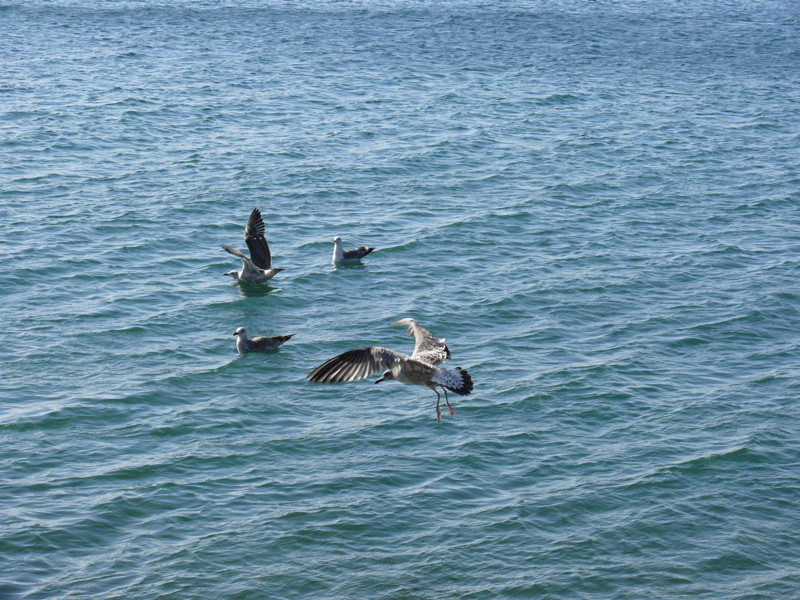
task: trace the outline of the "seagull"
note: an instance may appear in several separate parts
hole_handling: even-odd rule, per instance
[[[265,227],[259,209],[255,208],[250,215],[244,233],[244,238],[250,252],[250,259],[241,252],[227,245],[220,246],[229,253],[241,259],[243,268],[239,271],[231,271],[223,274],[233,276],[236,281],[255,282],[259,283],[269,280],[276,274],[285,269],[279,268],[272,268],[272,260],[269,248],[265,236]]]
[[[384,369],[383,373],[375,382],[376,384],[387,380],[395,380],[402,383],[426,386],[437,394],[436,410],[437,418],[441,422],[442,414],[439,407],[441,396],[436,388],[441,386],[450,415],[454,416],[454,411],[448,400],[447,389],[463,396],[469,395],[473,389],[473,382],[468,372],[458,367],[454,369],[436,366],[451,358],[449,349],[445,343],[445,339],[437,338],[411,318],[406,318],[392,323],[393,325],[406,326],[409,335],[415,338],[415,347],[411,357],[384,347],[370,346],[350,350],[330,359],[312,371],[307,377],[310,381],[318,383],[348,382],[362,380]]]
[[[296,334],[268,337],[258,337],[251,339],[247,339],[247,331],[245,327],[240,327],[232,334],[238,338],[236,344],[238,352],[242,354],[250,352],[260,352],[274,350]]]
[[[374,247],[361,246],[352,250],[344,250],[342,246],[341,236],[335,236],[334,240],[333,262],[350,262],[359,260],[374,250]]]

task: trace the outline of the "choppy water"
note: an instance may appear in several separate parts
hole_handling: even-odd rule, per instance
[[[787,599],[800,597],[800,480],[798,385],[800,238],[800,7],[794,1],[386,2],[50,2],[35,0],[0,5],[0,323],[0,598],[642,599]],[[456,365],[470,369],[476,392],[455,402],[456,416],[437,424],[430,390],[392,383],[313,386],[303,376],[335,353],[370,343],[410,351],[414,343],[389,322],[410,315],[447,340]],[[269,286],[240,288],[221,275],[238,264],[218,244],[242,245],[242,227],[252,207],[261,207],[279,274]],[[274,354],[236,356],[232,331],[242,325],[257,335],[298,334]],[[338,233],[350,247],[365,243],[381,248],[359,266],[333,269],[331,238]]]

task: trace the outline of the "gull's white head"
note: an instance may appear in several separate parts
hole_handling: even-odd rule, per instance
[[[243,327],[239,327],[233,334],[235,336],[246,337],[247,333],[247,329]]]
[[[334,243],[341,243],[341,237],[339,236],[337,236],[333,238]]]
[[[395,380],[394,375],[392,371],[391,370],[387,370],[374,382],[375,384],[388,380]]]

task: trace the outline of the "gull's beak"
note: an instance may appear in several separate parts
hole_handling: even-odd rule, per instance
[[[235,332],[231,335],[235,336],[238,334]]]
[[[379,377],[374,383],[377,384],[383,381],[384,381],[384,376]]]

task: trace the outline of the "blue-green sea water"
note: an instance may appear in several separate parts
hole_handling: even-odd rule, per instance
[[[5,0],[0,6],[0,580],[0,599],[616,599],[791,600],[800,597],[800,289],[800,4],[794,1],[298,0],[60,0]],[[473,374],[474,394],[454,399],[455,416],[436,422],[434,392],[422,387],[368,381],[322,386],[304,380],[313,368],[343,350],[375,344],[410,353],[414,342],[390,322],[412,316],[449,344],[455,365]],[[268,285],[241,287],[222,274],[239,265],[219,244],[244,248],[243,227],[253,207],[262,209],[278,275]],[[239,356],[231,333],[242,325],[254,335],[297,334],[276,352]],[[330,263],[333,236],[379,248],[360,264],[336,268]]]

